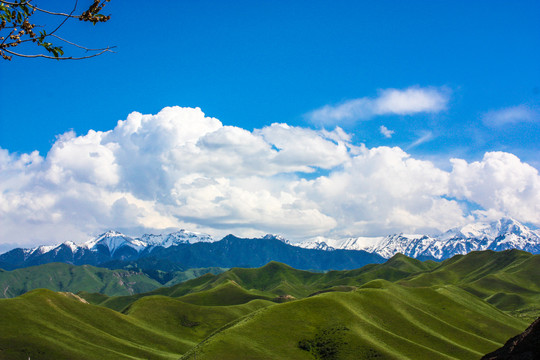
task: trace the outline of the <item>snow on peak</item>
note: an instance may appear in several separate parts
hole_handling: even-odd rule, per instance
[[[526,227],[514,219],[506,217],[493,222],[480,222],[468,224],[464,226],[451,229],[440,236],[441,239],[448,240],[454,238],[469,238],[486,239],[491,242],[495,240],[496,238],[510,234],[522,235],[524,236],[533,237],[537,234]]]
[[[330,250],[339,249],[346,249],[363,250],[389,258],[398,253],[417,258],[419,257],[441,259],[449,258],[457,254],[465,254],[472,251],[491,250],[498,251],[510,249],[519,249],[533,253],[540,253],[540,234],[536,231],[530,229],[512,218],[503,218],[497,221],[472,223],[464,226],[451,229],[438,236],[431,236],[419,234],[395,234],[380,238],[351,238],[339,240],[327,239],[315,239],[294,245],[306,248]]]
[[[110,230],[105,233],[99,236],[95,241],[90,241],[93,243],[92,250],[100,246],[105,246],[109,251],[111,255],[115,252],[120,248],[124,246],[128,246],[138,250],[142,249],[144,246],[138,242],[134,241],[135,239],[113,230]]]
[[[199,242],[213,242],[215,241],[210,235],[202,233],[188,231],[183,229],[179,230],[179,231],[168,234],[155,235],[151,234],[146,234],[141,237],[140,241],[148,246],[159,246],[167,248],[168,247],[180,244],[191,244]]]
[[[321,237],[316,237],[316,238],[295,244],[294,245],[305,248],[309,249],[330,250],[330,251],[338,249],[351,250],[364,250],[370,246],[380,242],[385,238],[383,237],[353,237],[341,239],[332,239]]]
[[[74,253],[78,250],[78,246],[73,242],[71,241],[67,241],[62,244],[63,245],[64,245],[70,248],[73,253]]]
[[[295,243],[294,245],[302,248],[309,249],[321,250],[330,251],[334,251],[335,249],[327,244],[325,241],[316,241],[318,240],[312,241],[309,240],[298,243]]]
[[[274,234],[267,234],[261,239],[276,239],[288,244],[305,248],[331,251],[340,249],[351,250],[362,250],[380,255],[386,258],[390,258],[398,253],[413,257],[444,259],[457,254],[465,254],[471,251],[491,250],[498,251],[509,249],[519,249],[533,253],[540,253],[540,232],[533,230],[509,217],[490,222],[478,222],[451,229],[437,236],[431,236],[419,234],[396,234],[383,237],[352,237],[340,239],[333,239],[322,237],[317,237],[298,243],[292,244],[282,236]],[[182,229],[172,233],[155,235],[147,233],[139,238],[133,238],[114,230],[110,230],[80,245],[68,241],[58,245],[39,246],[31,249],[23,249],[25,258],[54,251],[58,252],[62,247],[69,247],[74,254],[81,250],[99,251],[104,248],[112,255],[121,248],[128,247],[138,252],[156,247],[167,247],[185,244],[192,244],[200,242],[212,242],[216,241],[209,235]]]
[[[278,240],[286,244],[291,244],[289,240],[285,239],[283,236],[275,234],[267,234],[262,237],[261,238],[261,239],[268,240],[274,240],[272,239]]]
[[[148,247],[157,247],[155,246],[168,247],[180,244],[192,244],[198,242],[211,242],[215,241],[210,235],[181,229],[179,231],[168,234],[161,234],[157,235],[151,234],[146,234],[138,238],[133,238],[114,230],[110,230],[84,243],[79,246],[93,251],[97,251],[99,247],[106,247],[111,255],[119,249],[126,246],[131,248],[139,252]]]
[[[113,230],[111,229],[97,237],[108,237],[121,236],[125,236],[125,235],[115,230]]]

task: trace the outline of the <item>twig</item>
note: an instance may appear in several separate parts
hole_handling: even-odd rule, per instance
[[[65,39],[53,34],[49,34],[46,36],[51,36],[56,38],[69,44],[79,48],[83,49],[87,51],[97,51],[108,50],[114,53],[114,51],[109,50],[115,48],[117,47],[115,46],[111,46],[111,47],[95,49],[87,48],[78,44],[71,42]]]
[[[72,15],[76,10],[78,2],[78,0],[75,0],[75,5],[73,9],[69,15],[70,16],[65,17],[63,21],[59,24],[57,28],[55,29],[49,34],[47,35],[51,35],[55,33]]]
[[[114,52],[109,49],[111,48],[106,48],[101,51],[101,52],[87,56],[81,57],[57,57],[41,54],[30,55],[17,53],[10,50],[4,49],[1,50],[4,51],[10,54],[21,57],[30,58],[42,58],[60,60],[79,60],[86,59],[98,56],[106,52]]]

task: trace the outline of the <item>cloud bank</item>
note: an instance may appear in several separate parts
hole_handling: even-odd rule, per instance
[[[378,96],[374,98],[365,97],[356,99],[348,100],[335,106],[330,105],[326,105],[305,115],[311,122],[323,125],[330,125],[369,119],[375,116],[386,115],[412,115],[418,113],[436,113],[446,109],[449,98],[449,94],[448,90],[444,88],[428,87],[410,87],[404,90],[394,89],[390,89],[380,90]]]
[[[470,163],[462,159],[451,159],[452,171],[444,171],[429,161],[414,158],[400,148],[381,147],[369,148],[352,144],[350,136],[338,127],[331,131],[296,127],[278,123],[250,131],[235,126],[225,126],[217,119],[207,116],[198,108],[169,107],[152,116],[134,112],[110,131],[89,131],[85,136],[68,133],[59,136],[45,157],[36,152],[19,155],[0,148],[0,242],[25,246],[69,240],[80,241],[111,227],[137,236],[144,232],[159,232],[181,227],[208,232],[219,237],[231,232],[241,236],[257,236],[266,233],[280,233],[293,240],[316,236],[332,237],[385,235],[397,231],[411,232],[445,230],[479,217],[491,218],[506,215],[540,226],[540,177],[535,169],[510,153],[496,152],[486,153],[483,159]],[[465,203],[475,203],[477,211],[470,212]],[[381,98],[390,99],[393,95],[386,94]]]

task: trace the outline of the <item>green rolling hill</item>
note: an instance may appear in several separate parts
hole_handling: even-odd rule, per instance
[[[326,293],[321,295],[270,307],[252,314],[226,329],[211,336],[185,355],[183,359],[369,359],[475,359],[498,347],[510,336],[522,330],[526,323],[502,312],[470,294],[453,286],[437,288],[410,288],[381,280],[373,280],[354,292],[344,293]]]
[[[513,315],[521,317],[530,322],[540,315],[540,278],[538,269],[540,269],[540,256],[517,250],[510,250],[502,252],[485,251],[481,252],[473,252],[463,256],[456,256],[443,262],[435,269],[412,276],[400,282],[409,286],[428,286],[453,284],[467,291],[501,309]]]
[[[254,269],[234,268],[217,275],[209,274],[174,285],[132,295],[110,296],[96,292],[60,293],[44,290],[35,290],[17,298],[0,300],[0,325],[0,359],[35,359],[284,359],[475,359],[502,346],[507,339],[523,331],[534,317],[540,315],[540,280],[537,274],[540,256],[512,250],[503,252],[476,252],[439,262],[420,261],[398,254],[385,263],[368,265],[354,270],[317,273],[300,270],[275,262]]]
[[[355,270],[337,271],[332,271],[325,273],[316,273],[295,269],[287,265],[276,262],[271,262],[261,268],[234,268],[217,275],[208,273],[203,276],[169,287],[165,287],[132,296],[122,296],[108,297],[100,294],[80,293],[81,296],[93,304],[105,306],[115,310],[120,311],[136,300],[146,296],[160,295],[178,298],[193,293],[208,291],[223,283],[232,281],[239,286],[253,293],[249,296],[268,298],[288,297],[301,298],[321,292],[338,291],[350,291],[367,282],[378,278],[393,281],[403,279],[413,274],[428,270],[439,264],[431,261],[424,262],[401,255],[397,255],[385,263],[381,264],[371,264]]]
[[[104,307],[91,305],[71,293],[61,293],[39,288],[17,298],[0,300],[0,359],[176,359],[214,331],[236,319],[273,303],[260,300],[237,306],[221,306],[217,307],[192,305],[171,298],[158,296],[145,298],[133,303],[125,314],[114,311]]]
[[[110,296],[131,295],[149,291],[166,286],[171,286],[200,276],[209,272],[220,273],[227,269],[217,268],[191,269],[184,271],[160,272],[152,270],[151,275],[139,269],[135,270],[112,270],[86,265],[77,266],[64,263],[50,263],[46,264],[9,271],[0,270],[0,298],[9,298],[21,295],[30,290],[41,288],[57,291],[77,292],[82,291],[93,293],[99,293]],[[159,274],[166,278],[167,282],[160,282]]]

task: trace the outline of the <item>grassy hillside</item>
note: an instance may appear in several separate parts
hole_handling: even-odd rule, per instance
[[[383,264],[371,264],[355,270],[318,273],[299,270],[274,261],[255,269],[234,268],[217,275],[209,273],[173,286],[160,288],[144,293],[111,297],[100,293],[81,292],[77,295],[40,290],[33,291],[13,299],[0,300],[0,331],[0,359],[63,359],[195,359],[475,359],[498,348],[509,338],[525,329],[530,317],[540,315],[540,280],[537,275],[540,256],[512,250],[498,253],[487,251],[458,256],[440,263],[419,261],[398,254]],[[73,275],[85,267],[66,267]],[[96,271],[89,266],[85,271]]]
[[[323,292],[336,291],[350,291],[367,282],[378,278],[394,281],[431,269],[438,264],[433,262],[423,262],[401,255],[397,255],[383,264],[371,264],[355,270],[341,271],[332,271],[325,273],[316,273],[295,269],[287,265],[276,262],[271,262],[261,268],[234,268],[218,275],[208,274],[174,286],[161,288],[145,293],[130,296],[106,297],[96,294],[80,293],[79,295],[94,304],[108,307],[117,311],[121,311],[135,301],[146,296],[159,295],[179,298],[191,294],[209,290],[231,281],[251,293],[251,298],[301,298]]]
[[[0,297],[4,298],[15,297],[33,289],[44,288],[56,291],[64,291],[73,292],[82,291],[97,292],[110,295],[128,295],[141,292],[147,292],[163,285],[142,273],[122,270],[110,270],[86,265],[78,266],[62,263],[51,263],[43,265],[2,272],[0,274]]]
[[[129,310],[124,314],[105,308],[84,303],[75,295],[68,293],[57,293],[43,289],[32,291],[17,298],[0,300],[0,359],[104,359],[178,359],[184,353],[215,330],[240,317],[272,303],[260,300],[244,305],[237,306],[203,307],[189,304],[166,297],[148,297],[132,304]]]
[[[174,285],[205,274],[209,272],[220,273],[227,269],[216,268],[190,269],[183,271],[176,271],[170,272],[154,271],[150,274],[146,273],[139,269],[135,270],[112,270],[86,265],[77,266],[64,263],[50,263],[42,265],[18,269],[11,271],[0,271],[0,298],[9,298],[21,295],[30,290],[41,288],[57,291],[99,293],[111,296],[129,295],[146,292],[166,286]]]
[[[480,252],[473,252],[464,256],[456,256],[443,262],[437,267],[432,270],[421,273],[399,282],[411,286],[456,285],[476,296],[513,315],[522,317],[530,322],[540,315],[540,276],[537,275],[540,268],[540,256],[517,250],[509,250],[501,252],[486,251]]]
[[[371,359],[475,359],[500,346],[509,337],[522,330],[527,324],[500,311],[465,291],[453,286],[434,288],[409,288],[382,280],[376,280],[366,284],[355,292],[341,293],[327,293],[305,299],[274,306],[255,312],[232,326],[208,338],[184,356],[183,359]]]

